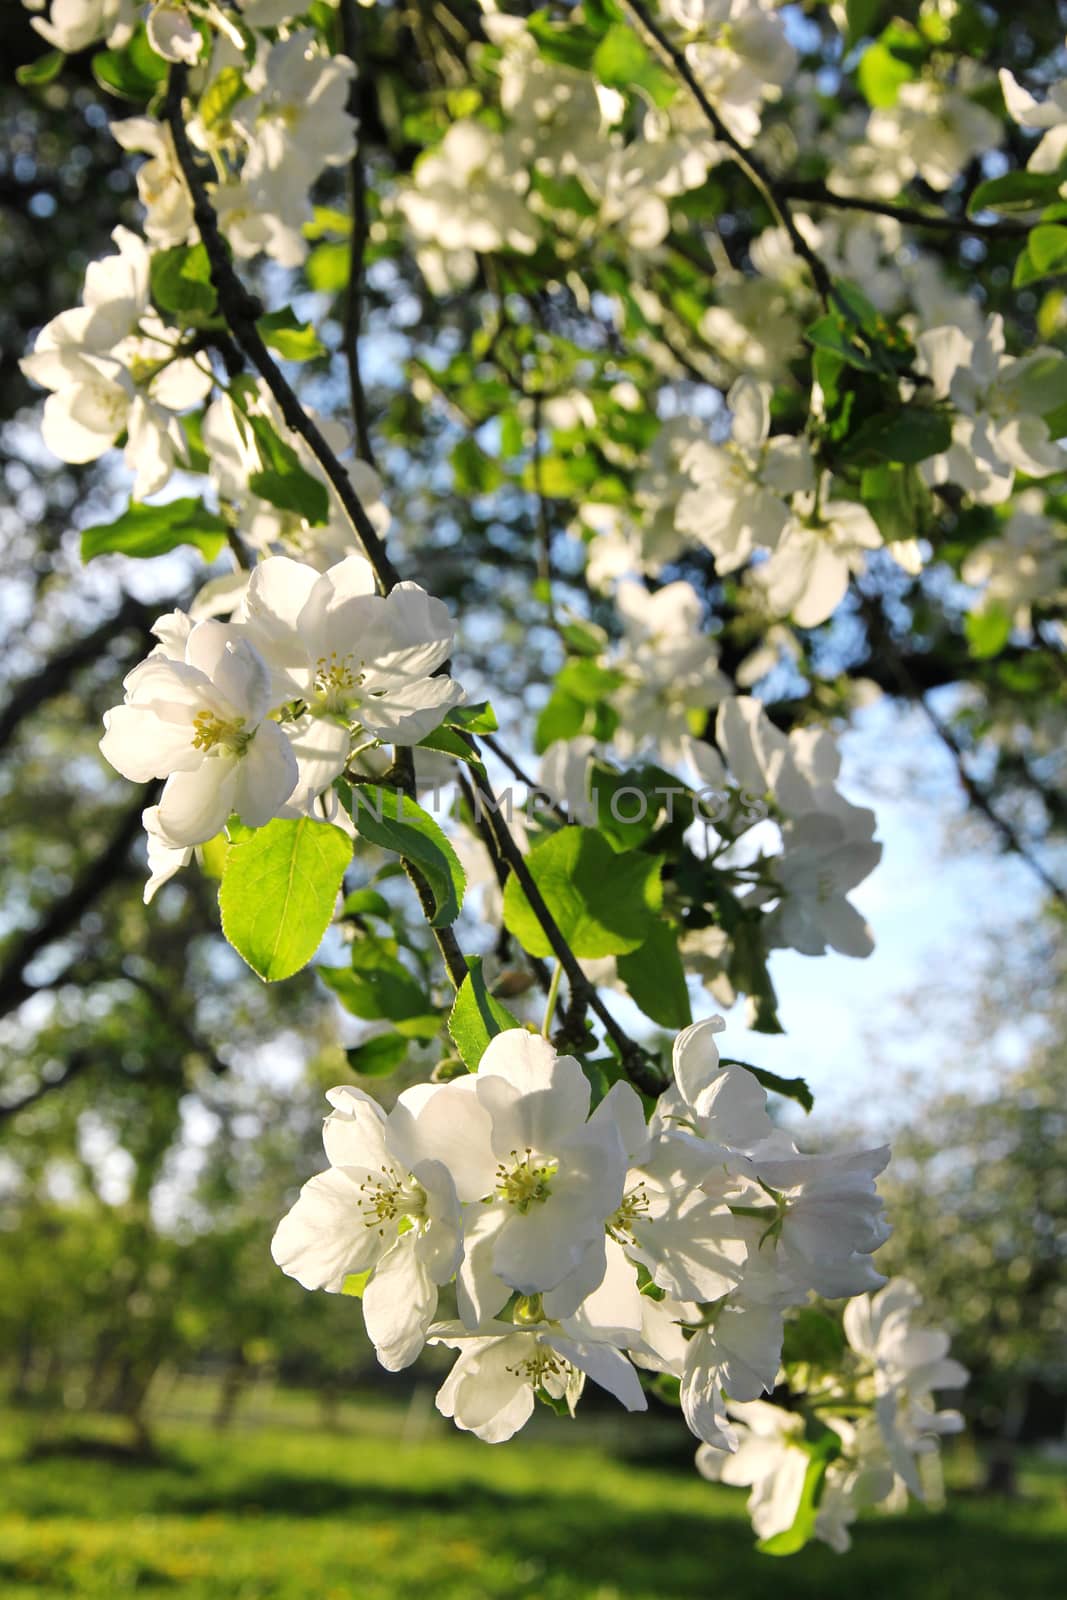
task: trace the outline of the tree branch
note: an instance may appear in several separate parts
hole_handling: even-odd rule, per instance
[[[151,625],[158,613],[158,606],[146,605],[126,595],[117,612],[48,661],[33,675],[14,685],[6,704],[0,712],[0,749],[4,748],[13,737],[23,719],[48,700],[61,694],[77,673],[94,662],[106,645],[123,632],[136,629],[139,639],[147,643],[151,635]]]
[[[141,811],[153,801],[159,785],[152,783],[138,788],[136,800],[121,816],[105,848],[93,858],[65,895],[54,901],[38,925],[10,944],[0,976],[0,1015],[6,1014],[37,991],[24,977],[25,969],[42,950],[71,931],[119,873],[131,846],[141,830]]]
[[[790,199],[822,205],[834,209],[849,210],[883,216],[905,225],[991,238],[1026,239],[1029,230],[1026,226],[1010,221],[978,222],[965,216],[957,217],[942,213],[928,212],[918,208],[864,197],[839,195],[818,180],[783,180],[776,185],[778,193]]]
[[[353,529],[362,544],[386,593],[401,580],[354,487],[349,473],[302,406],[296,394],[271,355],[258,330],[257,321],[264,309],[245,287],[234,268],[214,210],[208,198],[186,130],[183,115],[183,99],[188,75],[183,65],[172,65],[163,113],[172,135],[177,160],[192,198],[195,222],[208,256],[211,278],[221,311],[241,352],[266,383],[289,429],[303,439],[330,482]]]
[[[909,667],[897,648],[880,607],[872,597],[860,591],[859,605],[873,641],[888,661],[899,691],[921,708],[931,727],[953,759],[960,784],[970,803],[987,819],[1008,849],[1019,857],[1057,902],[1067,910],[1067,892],[1034,855],[1013,824],[997,811],[987,790],[968,770],[964,751],[952,729],[929,702],[924,692],[912,678]]]
[[[350,170],[352,228],[350,236],[349,274],[345,297],[344,323],[344,343],[357,454],[372,467],[376,466],[369,430],[367,404],[360,363],[359,342],[362,330],[364,257],[368,235],[366,195],[366,180],[361,141],[361,130],[357,130],[357,143]],[[361,27],[356,0],[341,0],[340,13],[344,50],[362,73]],[[358,102],[358,78],[353,83],[352,100]],[[353,103],[348,110],[356,111]]]

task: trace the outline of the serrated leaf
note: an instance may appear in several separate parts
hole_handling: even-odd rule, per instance
[[[96,525],[82,531],[81,552],[83,561],[87,562],[102,554],[119,553],[133,558],[150,559],[185,545],[192,545],[199,549],[208,561],[214,560],[226,543],[227,525],[222,518],[206,509],[201,498],[186,497],[158,505],[131,504],[128,510],[112,523]]]
[[[276,981],[293,975],[311,961],[330,923],[339,889],[352,853],[351,841],[339,827],[305,818],[291,819],[278,818],[230,845],[219,894],[223,933],[249,966],[265,981]]]
[[[460,728],[473,735],[496,732],[500,726],[490,701],[479,702],[460,704],[450,709],[445,718],[444,726]]]
[[[529,872],[568,945],[578,958],[593,959],[635,951],[650,937],[653,917],[662,906],[661,859],[638,852],[616,853],[596,829],[568,826],[538,843],[526,857]],[[507,927],[528,953],[545,957],[554,953],[515,874],[507,879],[504,897],[504,919]]]
[[[339,784],[339,792],[361,838],[395,853],[415,866],[425,879],[434,901],[433,927],[449,926],[460,912],[466,884],[465,874],[454,849],[437,823],[409,797],[376,785],[362,785],[352,789]]]
[[[511,1012],[489,993],[482,970],[482,958],[468,959],[469,972],[458,991],[448,1021],[449,1032],[461,1057],[470,1071],[476,1071],[489,1041],[498,1034],[521,1025]]]
[[[422,985],[399,960],[385,942],[369,936],[352,945],[350,966],[318,966],[317,973],[347,1010],[365,1021],[391,1021],[400,1033],[409,1036],[413,1032],[421,1036],[427,1031],[423,1025],[429,1019],[431,1035],[436,1032],[440,1025]]]

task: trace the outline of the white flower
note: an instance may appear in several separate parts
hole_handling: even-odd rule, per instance
[[[946,191],[972,159],[998,147],[1003,137],[999,118],[967,96],[928,77],[901,85],[894,106],[872,110],[867,128],[867,140],[876,150],[889,152],[909,176],[917,173],[930,187],[938,191]]]
[[[829,1299],[850,1296],[881,1285],[885,1281],[872,1264],[871,1255],[890,1235],[874,1180],[889,1162],[888,1146],[847,1154],[803,1155],[778,1134],[751,1152],[751,1161],[756,1180],[752,1193],[756,1211],[763,1207],[767,1215],[750,1218],[756,1238],[756,1253],[764,1270],[773,1273],[785,1294],[792,1279],[792,1299],[800,1300],[809,1289]]]
[[[278,1226],[271,1245],[274,1261],[306,1288],[341,1292],[349,1275],[369,1275],[362,1291],[364,1321],[381,1363],[392,1371],[408,1366],[422,1350],[437,1307],[438,1287],[452,1278],[463,1248],[460,1210],[451,1176],[441,1163],[423,1155],[403,1101],[389,1116],[361,1090],[341,1087],[327,1093],[333,1108],[322,1131],[330,1168],[306,1182],[295,1205]]]
[[[958,413],[953,426],[953,442],[947,452],[922,464],[925,478],[932,483],[955,482],[980,503],[999,504],[1010,496],[1016,470],[1039,478],[1064,469],[1067,453],[1059,443],[1052,441],[1044,416],[1059,403],[1067,370],[1067,357],[1050,347],[1040,346],[1021,358],[1006,353],[1003,318],[998,314],[989,318],[982,332],[974,338],[955,326],[934,327],[918,337],[916,366],[930,376],[936,396],[950,398]]]
[[[804,1425],[801,1416],[760,1400],[730,1406],[730,1415],[736,1422],[739,1441],[735,1453],[727,1455],[704,1444],[697,1450],[696,1464],[702,1475],[714,1481],[751,1488],[747,1504],[754,1529],[760,1539],[768,1539],[793,1527],[800,1504],[810,1458],[802,1443]]]
[[[1052,84],[1045,100],[1040,102],[1020,86],[1010,71],[1001,68],[999,78],[1008,115],[1021,127],[1045,130],[1043,136],[1031,154],[1027,163],[1027,170],[1042,173],[1057,173],[1067,152],[1067,80],[1062,79]]]
[[[154,51],[166,60],[194,65],[199,61],[204,42],[186,6],[162,0],[151,7],[146,24],[147,39]]]
[[[463,690],[449,677],[432,675],[452,651],[454,629],[446,607],[414,583],[400,583],[386,597],[376,593],[373,569],[364,557],[353,555],[322,573],[286,557],[271,557],[256,566],[233,620],[262,653],[272,669],[274,704],[302,703],[305,721],[293,725],[297,744],[312,743],[301,757],[300,787],[293,803],[301,809],[344,769],[353,737],[357,734],[395,744],[415,744],[440,724],[446,712],[463,698]]]
[[[1029,629],[1032,607],[1060,604],[1067,595],[1067,543],[1062,522],[1046,513],[1046,498],[1042,490],[1026,490],[1015,498],[1012,514],[996,538],[985,540],[966,557],[961,570],[966,583],[983,586],[983,606],[1004,609],[1016,627]]]
[[[755,547],[774,548],[790,517],[787,495],[814,488],[814,469],[809,447],[803,438],[769,436],[771,385],[744,376],[733,385],[726,399],[733,415],[730,441],[720,447],[703,441],[690,446],[682,458],[682,467],[695,487],[681,497],[677,512],[678,528],[703,542],[715,554],[717,571],[727,573],[746,563]]]
[[[103,37],[111,48],[121,48],[132,34],[137,18],[136,0],[53,0],[49,20],[36,17],[31,18],[31,26],[53,47],[68,54],[77,53]]]
[[[417,160],[411,185],[400,194],[398,204],[415,238],[445,251],[491,252],[504,248],[530,254],[536,247],[538,228],[523,199],[529,180],[517,148],[513,149],[507,137],[469,119],[452,123],[440,144]]]
[[[677,0],[669,9],[682,26],[695,31],[698,37],[686,46],[686,59],[732,134],[744,145],[752,144],[760,132],[760,107],[763,100],[776,98],[796,67],[796,55],[781,17],[771,9],[749,0]]]
[[[722,1067],[715,1039],[726,1027],[722,1017],[714,1016],[690,1025],[677,1035],[672,1050],[674,1089],[660,1098],[652,1123],[688,1129],[718,1152],[749,1152],[772,1134],[774,1127],[766,1108],[766,1092],[755,1076],[740,1064]]]
[[[637,582],[627,581],[620,584],[615,598],[625,634],[611,664],[624,674],[625,682],[612,696],[612,704],[620,718],[613,741],[621,755],[630,756],[643,747],[653,747],[663,760],[675,760],[690,732],[689,712],[714,706],[730,688],[717,666],[716,643],[701,629],[703,606],[693,587],[684,580],[669,584],[653,593]]]
[[[646,1410],[647,1402],[635,1371],[621,1351],[609,1343],[569,1336],[564,1327],[545,1324],[523,1329],[504,1323],[494,1323],[489,1330],[472,1336],[459,1324],[443,1325],[431,1334],[431,1341],[457,1347],[461,1353],[437,1396],[437,1409],[459,1427],[492,1444],[508,1441],[529,1419],[539,1390],[554,1400],[565,1400],[572,1416],[587,1375],[615,1396],[629,1411]]]
[[[782,828],[783,853],[771,862],[772,875],[783,892],[765,927],[768,947],[787,947],[811,956],[823,955],[828,948],[856,958],[869,956],[875,944],[868,924],[848,900],[846,894],[871,874],[881,859],[882,845],[871,838],[875,819],[871,811],[844,803],[837,813],[818,811],[806,812]],[[754,898],[770,898],[772,890],[762,890]]]
[[[177,414],[202,401],[214,381],[206,357],[182,355],[176,330],[166,327],[148,305],[149,253],[142,239],[120,227],[113,235],[119,253],[92,264],[87,271],[82,306],[60,314],[40,331],[32,354],[20,363],[27,376],[52,391],[44,407],[41,435],[61,460],[84,462],[98,459],[127,431],[126,461],[134,473],[134,498],[142,499],[162,488],[187,449]]]
[[[148,156],[137,172],[138,193],[146,212],[144,226],[148,240],[161,249],[186,243],[194,229],[192,200],[178,162],[170,129],[150,117],[142,116],[113,121],[109,130],[124,149]]]
[[[896,1277],[876,1294],[851,1300],[844,1311],[844,1328],[851,1348],[869,1363],[873,1373],[876,1418],[893,1471],[919,1499],[924,1496],[916,1458],[936,1450],[939,1437],[959,1432],[964,1424],[958,1411],[937,1411],[931,1395],[935,1389],[960,1389],[968,1382],[969,1374],[963,1365],[949,1356],[949,1336],[943,1330],[924,1328],[914,1315],[922,1306],[922,1296],[908,1280]]]
[[[683,1414],[691,1432],[706,1444],[732,1451],[738,1439],[727,1418],[725,1396],[735,1402],[749,1402],[773,1390],[780,1363],[783,1338],[783,1313],[779,1307],[763,1302],[729,1301],[720,1307],[711,1326],[699,1328],[687,1344],[680,1396]]]
[[[802,500],[769,559],[753,573],[753,582],[763,589],[768,606],[775,616],[791,615],[798,627],[814,628],[829,618],[846,594],[851,573],[864,569],[867,551],[881,547],[883,538],[868,510],[856,501],[833,501],[817,504],[813,495],[805,507]]]
[[[149,875],[143,894],[144,904],[149,904],[157,891],[179,871],[189,864],[193,854],[193,846],[175,846],[169,843],[159,824],[159,806],[150,806],[142,814],[142,821],[146,834]]]
[[[497,1313],[513,1291],[528,1296],[554,1290],[583,1263],[590,1245],[603,1242],[606,1225],[622,1203],[627,1157],[616,1127],[607,1117],[589,1122],[590,1084],[574,1057],[558,1057],[548,1041],[518,1028],[496,1035],[486,1050],[464,1101],[449,1106],[449,1126],[422,1132],[428,1148],[439,1151],[453,1173],[461,1198],[483,1200],[471,1230],[459,1279],[460,1308],[465,1321],[475,1327]],[[582,1285],[568,1313],[598,1284],[595,1280]],[[598,1270],[603,1275],[603,1249]]]
[[[715,740],[740,790],[753,796],[771,795],[785,817],[797,819],[810,812],[828,813],[843,819],[855,815],[856,832],[874,833],[874,813],[851,805],[834,787],[842,763],[831,731],[818,727],[797,728],[785,736],[771,721],[759,700],[750,696],[731,696],[722,701],[716,719]],[[693,746],[690,753],[696,760],[700,747]]]
[[[131,781],[144,782],[154,778],[168,778],[156,818],[157,831],[170,848],[182,848],[212,839],[235,811],[248,826],[258,827],[277,815],[297,781],[296,759],[282,730],[267,718],[272,705],[269,668],[252,645],[220,623],[209,621],[197,625],[188,635],[183,660],[154,653],[125,678],[126,702],[105,713],[101,751],[114,768]]]

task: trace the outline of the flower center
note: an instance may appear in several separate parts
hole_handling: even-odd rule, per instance
[[[545,1202],[551,1193],[551,1180],[558,1168],[558,1162],[552,1161],[535,1164],[531,1151],[528,1146],[521,1159],[517,1151],[511,1151],[511,1164],[499,1163],[497,1167],[497,1195],[524,1215],[533,1204]]]
[[[531,1355],[506,1369],[510,1372],[525,1379],[536,1389],[544,1386],[546,1378],[559,1378],[567,1371],[569,1364],[547,1346],[537,1345]]]
[[[315,669],[315,690],[325,710],[341,710],[353,697],[353,692],[362,682],[362,674],[354,665],[354,657],[350,654],[340,656],[335,652],[317,659]]]
[[[426,1191],[414,1179],[383,1165],[379,1174],[364,1180],[359,1186],[360,1199],[358,1203],[366,1226],[384,1234],[386,1223],[397,1222],[403,1232],[403,1222],[418,1222],[425,1218],[427,1207]]]
[[[605,1224],[607,1234],[620,1243],[635,1242],[634,1229],[634,1222],[648,1213],[649,1199],[643,1184],[640,1184],[624,1196],[622,1203]]]
[[[192,741],[193,747],[208,753],[214,751],[239,756],[243,755],[254,735],[254,730],[245,731],[245,719],[239,717],[225,722],[207,709],[197,713],[193,720],[194,736]]]

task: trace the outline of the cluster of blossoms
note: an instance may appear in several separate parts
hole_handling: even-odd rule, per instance
[[[403,1091],[390,1113],[357,1088],[334,1088],[323,1134],[329,1169],[311,1179],[275,1233],[275,1261],[305,1287],[361,1296],[366,1327],[382,1364],[393,1371],[411,1365],[428,1342],[457,1348],[457,1361],[436,1397],[439,1411],[489,1443],[507,1440],[528,1421],[539,1398],[573,1413],[588,1377],[633,1411],[648,1406],[639,1372],[677,1380],[685,1422],[701,1442],[700,1469],[753,1485],[766,1522],[781,1526],[797,1479],[786,1453],[794,1443],[801,1485],[808,1460],[804,1416],[759,1402],[779,1381],[786,1313],[816,1295],[830,1300],[865,1295],[883,1282],[870,1258],[888,1234],[874,1180],[889,1158],[885,1148],[845,1154],[803,1154],[770,1120],[762,1086],[744,1066],[721,1065],[715,1042],[722,1020],[715,1017],[685,1029],[673,1045],[674,1081],[647,1121],[641,1098],[621,1081],[590,1111],[590,1083],[579,1062],[522,1028],[492,1038],[474,1075]],[[836,1402],[842,1445],[833,1483],[833,1527],[842,1528],[859,1497],[884,1499],[899,1480],[919,1493],[915,1462],[953,1422],[929,1410],[928,1391],[964,1382],[962,1370],[944,1359],[945,1340],[910,1327],[914,1295],[899,1283],[849,1305],[846,1326],[857,1369],[810,1396],[814,1403]],[[774,1428],[773,1444],[756,1459],[751,1439]],[[458,1315],[441,1317],[441,1297]]]
[[[407,243],[431,295],[486,283],[498,306],[485,360],[510,329],[508,269],[541,270],[597,323],[596,348],[552,394],[533,366],[552,329],[524,327],[514,416],[538,495],[544,450],[619,469],[573,480],[588,586],[615,599],[616,642],[582,618],[583,658],[571,679],[581,730],[544,750],[543,790],[579,824],[598,767],[616,757],[726,797],[714,818],[699,811],[679,855],[696,890],[667,904],[649,937],[675,947],[687,1020],[689,975],[724,1005],[755,989],[769,949],[868,956],[873,938],[850,896],[880,861],[873,813],[839,793],[839,753],[825,727],[780,732],[750,689],[802,649],[794,630],[822,627],[882,551],[913,577],[926,559],[912,518],[877,516],[829,449],[847,429],[851,392],[832,427],[834,361],[876,378],[911,429],[933,426],[937,448],[885,458],[967,507],[1008,508],[1018,474],[1041,481],[1067,466],[1056,428],[1066,358],[1050,346],[1013,356],[1001,320],[955,292],[938,259],[904,246],[897,220],[816,220],[800,211],[748,242],[744,272],[722,247],[679,320],[666,269],[708,241],[678,221],[728,162],[785,162],[790,132],[771,118],[803,68],[776,0],[661,0],[657,20],[714,112],[712,122],[651,53],[621,69],[601,45],[570,63],[568,22],[539,13],[541,29],[487,6],[469,50],[470,90],[439,97],[418,155],[375,180],[367,233],[386,258]],[[653,1110],[622,1080],[595,1103],[584,1066],[523,1027],[496,1033],[470,1075],[406,1088],[389,1111],[357,1087],[332,1089],[324,1136],[329,1169],[310,1180],[273,1239],[275,1261],[305,1287],[361,1297],[367,1330],[384,1367],[407,1368],[429,1342],[459,1352],[437,1404],[459,1427],[493,1443],[515,1435],[540,1401],[573,1414],[587,1377],[637,1411],[651,1388],[678,1396],[706,1476],[750,1487],[753,1524],[768,1542],[792,1528],[804,1503],[818,1507],[814,1534],[842,1550],[860,1508],[924,1493],[923,1460],[959,1422],[931,1398],[966,1381],[943,1336],[923,1328],[909,1283],[884,1284],[871,1259],[888,1234],[875,1184],[888,1150],[805,1154],[772,1122],[757,1074],[718,1058],[716,1017],[679,1033],[670,1085]],[[44,326],[23,370],[46,391],[43,438],[61,460],[90,463],[124,442],[136,501],[160,494],[181,471],[206,476],[216,524],[255,566],[208,582],[189,609],[157,620],[155,649],[126,677],[124,702],[106,713],[102,753],[130,781],[166,780],[146,818],[151,894],[220,831],[306,817],[352,828],[336,781],[392,771],[383,747],[416,747],[465,697],[446,671],[455,638],[446,606],[410,582],[382,594],[337,490],[341,468],[379,536],[390,526],[380,479],[364,461],[348,463],[345,430],[303,406],[326,450],[317,459],[264,376],[244,373],[198,218],[207,204],[235,261],[266,266],[258,286],[296,285],[312,239],[346,226],[310,203],[316,183],[356,154],[355,63],[329,48],[322,11],[289,0],[55,0],[34,25],[61,52],[144,41],[171,73],[192,155],[160,93],[110,130],[135,155],[145,237],[117,228],[114,253],[89,267],[81,303]],[[941,78],[932,63],[883,104],[834,124],[827,180],[839,195],[895,197],[914,177],[941,193],[1001,134],[976,77]],[[1019,629],[1064,581],[1063,541],[1041,488],[1028,488],[961,571]],[[699,589],[669,569],[688,557],[731,590],[759,643],[728,677]],[[1040,105],[1004,75],[1009,114],[1045,131],[1030,170],[1057,171],[1067,125],[1062,84]],[[784,1343],[813,1300],[846,1301],[839,1361],[796,1360]],[[865,348],[834,317],[798,239],[855,295]],[[796,391],[809,344],[833,359],[815,367],[804,425]],[[597,986],[622,985],[617,958],[581,957]],[[652,406],[630,371],[667,376],[668,403]],[[512,880],[493,847],[493,921]],[[287,310],[298,349],[331,352]],[[690,408],[668,392],[681,373],[702,395]],[[626,331],[635,364],[611,363]]]
[[[414,583],[401,583],[385,597],[375,592],[374,572],[365,557],[351,556],[321,574],[307,564],[277,555],[259,563],[229,624],[172,612],[155,623],[156,647],[125,679],[125,702],[106,713],[101,749],[112,766],[132,782],[167,779],[160,802],[146,813],[153,872],[148,895],[190,859],[192,847],[216,837],[234,813],[247,827],[259,827],[276,816],[336,815],[331,786],[354,758],[383,744],[413,745],[433,730],[464,696],[459,684],[436,671],[452,652],[453,628],[446,607]]]

